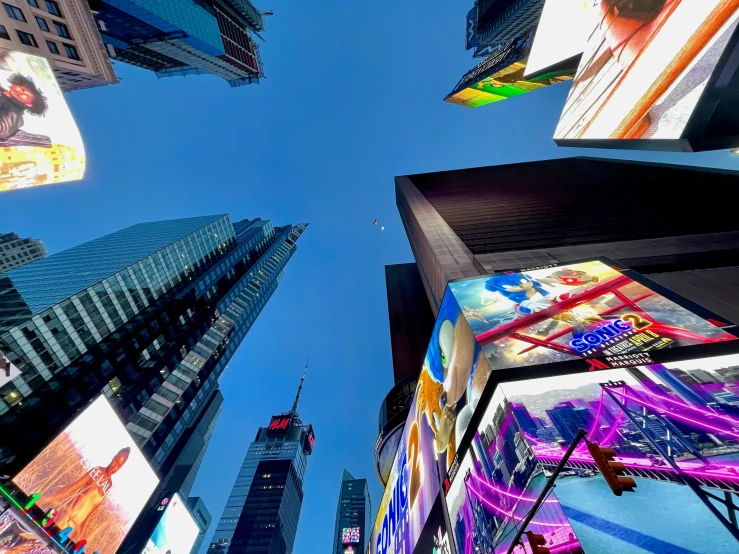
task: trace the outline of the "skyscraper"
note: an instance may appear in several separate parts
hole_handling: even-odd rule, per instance
[[[345,469],[343,473],[336,518],[333,549],[331,554],[343,554],[347,553],[362,554],[366,552],[369,539],[371,533],[372,517],[371,503],[368,486],[366,479],[356,479]]]
[[[25,465],[85,405],[102,392],[108,397],[155,469],[163,476],[163,482],[200,423],[218,387],[218,378],[275,289],[306,225],[275,227],[267,220],[245,220],[232,224],[228,215],[216,215],[135,225],[0,275],[0,349],[22,373],[0,386],[0,433],[4,438],[0,455],[0,463],[8,474]]]
[[[303,496],[303,485],[308,457],[312,452],[315,437],[312,426],[303,424],[298,411],[298,404],[305,376],[304,372],[291,410],[272,417],[267,427],[260,427],[254,440],[250,445],[209,547],[209,554],[290,554],[293,550]]]
[[[259,10],[248,0],[90,0],[105,45],[111,58],[152,71],[159,77],[211,74],[226,80],[233,87],[257,83],[264,74],[257,44],[254,39],[264,29],[263,18],[266,13]]]
[[[48,252],[46,247],[41,240],[30,238],[20,238],[16,233],[5,233],[0,235],[0,273],[8,271],[44,257]]]

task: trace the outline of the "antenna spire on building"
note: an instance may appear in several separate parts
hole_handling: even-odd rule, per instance
[[[297,414],[297,410],[300,396],[305,378],[310,357],[308,357],[300,383],[297,392],[291,411],[292,414]]]

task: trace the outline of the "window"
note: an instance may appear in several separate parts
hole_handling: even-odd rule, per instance
[[[58,4],[53,0],[45,0],[45,4],[48,11],[50,13],[59,17],[62,17],[62,14]]]
[[[56,43],[52,41],[47,40],[47,45],[51,53],[54,54],[58,55],[61,53],[60,52]]]
[[[10,36],[8,33],[6,28],[2,25],[0,25],[0,38],[7,40],[11,40]]]
[[[51,30],[50,29],[45,19],[42,18],[38,16],[34,16],[40,29],[43,31],[49,32]]]
[[[4,6],[7,13],[10,18],[20,21],[25,22],[27,21],[22,11],[18,8],[9,4],[3,3]]]
[[[68,57],[75,60],[79,60],[81,59],[76,48],[74,46],[67,44],[63,43],[63,46]]]
[[[71,38],[71,35],[66,25],[55,21],[53,23],[55,28],[58,35],[64,38]]]
[[[17,34],[21,42],[22,43],[29,46],[38,47],[38,44],[35,38],[32,34],[17,30]]]
[[[28,4],[32,6],[32,7],[39,8],[39,5],[37,0],[28,0]]]

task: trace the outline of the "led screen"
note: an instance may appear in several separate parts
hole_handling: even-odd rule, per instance
[[[557,65],[581,55],[592,29],[593,9],[598,0],[546,0],[535,34],[525,73],[528,76],[546,71]]]
[[[47,60],[41,57],[18,52],[0,49],[0,191],[81,179],[85,168],[85,153],[80,133]]]
[[[737,337],[721,329],[721,321],[710,322],[634,280],[635,274],[627,270],[617,270],[601,261],[590,261],[564,266],[507,273],[449,283],[449,287],[464,313],[493,370],[605,355],[610,356],[652,351],[659,349],[732,340]]]
[[[73,527],[69,538],[76,542],[87,540],[87,550],[104,554],[114,554],[157,485],[158,479],[106,399],[102,395],[86,409],[12,480],[26,495],[41,494],[36,504],[44,510],[57,509],[55,522],[61,529]]]
[[[198,536],[200,529],[179,495],[175,494],[169,503],[152,536],[147,542],[142,554],[189,554]]]
[[[4,513],[0,514],[0,554],[55,554],[55,552],[46,545],[48,538],[44,539],[39,537],[34,529],[35,526],[27,519],[18,517],[8,509]]]
[[[343,544],[358,543],[360,542],[360,527],[353,527],[351,528],[342,528],[342,540]]]
[[[675,140],[681,137],[721,56],[729,42],[739,16],[739,6],[735,0],[595,0],[595,18],[572,87],[555,133],[556,140],[587,139]],[[619,146],[606,141],[598,146]]]
[[[433,506],[424,529],[414,550],[414,554],[452,554],[451,545],[451,538],[445,523],[441,496],[438,496]]]

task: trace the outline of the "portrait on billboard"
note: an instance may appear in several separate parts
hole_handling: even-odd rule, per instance
[[[86,539],[89,550],[105,554],[115,553],[158,483],[157,477],[104,396],[100,396],[83,412],[12,480],[26,495],[41,494],[36,504],[45,511],[53,508],[58,512],[54,522],[61,528],[73,527],[69,538],[76,542]]]
[[[154,532],[143,550],[143,554],[189,554],[198,536],[200,529],[179,495],[175,493],[168,505]]]
[[[648,140],[675,141],[681,137],[735,29],[739,15],[739,3],[735,0],[591,0],[594,10],[593,27],[585,48],[570,92],[555,133],[555,140],[566,141],[585,139]],[[599,142],[598,146],[609,146],[609,142]]]
[[[549,473],[561,462],[565,451],[580,429],[585,429],[587,440],[615,451],[617,461],[624,464],[623,475],[635,479],[634,491],[615,496],[595,464],[586,444],[580,443],[565,463],[553,493],[585,552],[633,554],[644,552],[639,545],[650,544],[650,551],[666,552],[725,553],[736,552],[738,541],[732,534],[727,500],[739,491],[739,355],[730,355],[545,378],[501,384],[495,395],[499,399],[503,397],[516,423],[516,432],[536,461],[538,467]],[[503,488],[504,492],[520,496],[517,490]],[[715,505],[718,512],[712,513],[706,503]],[[476,440],[471,449],[475,457],[478,448]]]
[[[513,271],[473,279],[451,282],[449,287],[462,310],[493,370],[600,356],[610,356],[652,351],[667,348],[736,340],[736,336],[721,328],[729,322],[701,317],[634,279],[637,275],[628,270],[619,270],[599,260],[526,271]]]
[[[0,554],[56,554],[46,544],[46,542],[38,536],[33,524],[27,519],[16,516],[11,510],[7,510],[0,515]]]
[[[0,48],[0,191],[81,179],[85,168],[85,154],[81,136],[48,61],[41,57]]]

